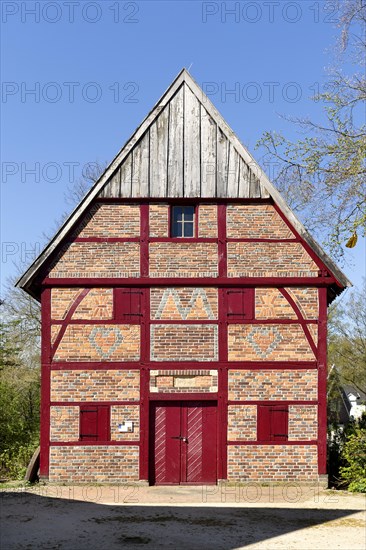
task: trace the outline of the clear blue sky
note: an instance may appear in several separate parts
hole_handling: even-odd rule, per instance
[[[295,128],[279,115],[322,117],[320,107],[309,99],[326,79],[326,67],[330,65],[336,35],[337,10],[333,2],[328,12],[323,1],[215,2],[185,1],[181,2],[63,1],[52,2],[2,1],[2,75],[1,120],[2,274],[3,280],[15,272],[13,263],[30,256],[27,250],[44,245],[43,232],[50,233],[55,221],[65,211],[64,194],[73,177],[78,178],[85,163],[110,161],[184,65],[200,85],[211,91],[210,98],[243,142],[257,158],[261,154],[253,148],[265,130],[283,131],[288,138],[295,138]],[[351,252],[344,272],[358,286],[365,271],[365,242]]]

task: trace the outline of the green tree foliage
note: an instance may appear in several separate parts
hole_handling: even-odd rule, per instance
[[[355,428],[354,432],[349,434],[347,437],[341,453],[341,457],[344,465],[340,469],[341,480],[347,483],[349,492],[361,492],[366,493],[366,416]]]
[[[338,384],[344,383],[352,385],[361,392],[366,393],[366,281],[364,280],[363,287],[359,290],[355,288],[346,304],[342,307],[342,302],[336,303],[330,308],[329,321],[328,348],[328,363],[330,366],[334,365],[339,378]],[[334,384],[336,374],[332,372],[330,380],[330,384]]]
[[[323,106],[325,122],[323,124],[307,119],[292,119],[305,137],[293,142],[274,132],[266,132],[259,142],[266,149],[266,161],[274,162],[279,167],[278,174],[274,181],[294,211],[298,211],[307,227],[318,234],[334,255],[340,257],[344,252],[342,245],[354,246],[357,241],[357,234],[365,236],[366,218],[366,127],[364,115],[366,96],[366,80],[364,70],[365,58],[366,5],[365,0],[344,0],[338,5],[341,11],[340,24],[342,29],[339,45],[340,55],[337,62],[337,67],[330,71],[329,79],[323,90],[313,98]],[[343,67],[353,66],[354,72],[350,75],[344,74]]]

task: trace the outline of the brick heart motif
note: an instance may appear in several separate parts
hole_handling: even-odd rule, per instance
[[[262,358],[266,358],[276,349],[278,345],[282,340],[282,336],[276,327],[262,327],[254,327],[250,332],[247,337],[247,339],[252,346],[256,354]]]
[[[89,340],[91,344],[96,350],[101,357],[105,359],[109,359],[113,353],[119,346],[123,341],[123,335],[118,327],[101,327],[95,326],[92,330],[89,336]]]

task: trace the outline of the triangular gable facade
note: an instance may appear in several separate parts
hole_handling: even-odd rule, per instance
[[[333,287],[329,295],[330,300],[351,284],[347,278],[309,234],[287,205],[279,193],[247,150],[241,143],[208,98],[184,68],[149,114],[36,260],[19,280],[17,285],[39,300],[40,282],[45,269],[70,234],[86,216],[93,201],[97,199],[115,198],[122,199],[160,198],[272,199],[294,230],[304,241],[337,282]]]

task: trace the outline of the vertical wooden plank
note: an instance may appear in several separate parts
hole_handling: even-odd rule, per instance
[[[166,197],[167,189],[168,150],[169,118],[169,104],[159,115],[157,119],[152,125],[150,129],[150,196],[160,198]]]
[[[132,189],[131,190],[132,182],[132,152],[127,157],[123,163],[120,168],[120,189],[119,196],[122,198],[130,198]]]
[[[227,197],[232,198],[237,198],[238,194],[239,170],[239,162],[240,158],[237,152],[231,143],[229,145],[228,177],[227,190]]]
[[[118,169],[112,176],[107,185],[108,187],[108,197],[115,198],[119,198],[120,186],[120,170]]]
[[[250,171],[248,165],[242,160],[244,159],[240,159],[239,181],[238,198],[249,198],[250,175]]]
[[[216,197],[216,139],[217,125],[201,104],[201,197]]]
[[[187,85],[184,88],[185,97],[184,100],[184,197],[200,197],[201,177],[200,148],[201,144],[200,135],[200,104],[198,100]]]
[[[149,132],[147,131],[133,150],[132,152],[133,156],[132,187],[132,198],[145,197],[149,196]]]
[[[217,197],[227,197],[227,183],[228,161],[228,153],[229,143],[225,135],[218,126],[217,133]]]
[[[260,182],[260,194],[261,198],[265,199],[266,198],[270,198],[270,194],[269,193],[263,184],[263,183]]]
[[[169,124],[168,147],[168,197],[183,197],[183,175],[184,171],[183,162],[184,118],[184,88],[182,86],[172,99],[170,103]]]
[[[260,193],[260,188],[259,181],[258,177],[253,173],[255,172],[251,172],[250,183],[250,189],[249,193],[250,197],[248,198],[260,198],[261,194]]]

